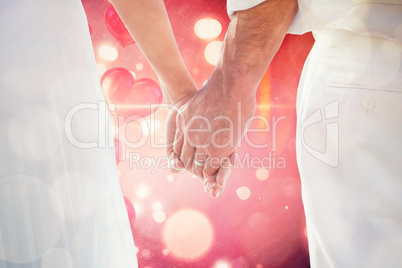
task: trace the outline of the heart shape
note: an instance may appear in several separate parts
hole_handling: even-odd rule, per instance
[[[122,158],[123,154],[123,145],[121,141],[115,138],[114,139],[115,155],[116,161],[117,166]]]
[[[122,47],[125,47],[133,43],[134,43],[134,41],[132,37],[122,21],[113,6],[111,6],[106,9],[104,17],[105,23],[107,27],[107,28],[113,37],[119,42]]]
[[[134,223],[136,218],[136,214],[135,209],[133,205],[129,199],[127,197],[123,196],[126,207],[127,212],[130,223]]]
[[[156,82],[151,79],[144,78],[135,80],[132,74],[127,70],[123,68],[118,67],[110,69],[104,73],[101,79],[101,84],[105,98],[107,103],[115,105],[115,109],[111,109],[113,115],[117,116],[117,123],[120,125],[149,115],[157,110],[157,108],[150,105],[157,105],[161,104],[163,98],[161,89]],[[109,109],[112,107],[109,104]]]
[[[88,22],[88,27],[91,39],[92,37],[93,39],[93,31],[91,26]]]

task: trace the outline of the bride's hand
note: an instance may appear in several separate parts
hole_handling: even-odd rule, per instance
[[[194,94],[181,105],[176,121],[176,131],[175,142],[173,147],[175,156],[180,158],[181,162],[187,170],[191,170],[195,174],[203,179],[205,189],[210,192],[212,197],[217,197],[223,190],[227,179],[230,174],[230,163],[234,163],[234,153],[250,122],[254,114],[255,106],[255,96],[251,95],[241,94],[236,95],[233,91],[223,91],[221,77],[212,75],[205,87]]]
[[[174,152],[173,148],[175,143],[175,137],[177,126],[176,127],[177,121],[177,115],[180,108],[195,95],[197,91],[195,89],[194,91],[190,91],[178,100],[175,104],[171,103],[169,109],[167,117],[165,123],[165,142],[166,146],[165,148],[165,152],[169,160],[169,168],[171,172],[176,173],[185,171],[185,166],[180,160],[178,155]]]

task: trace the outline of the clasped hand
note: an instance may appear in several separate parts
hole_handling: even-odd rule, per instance
[[[223,192],[227,180],[230,175],[232,167],[235,163],[235,157],[236,149],[251,121],[255,110],[255,98],[239,98],[232,94],[228,94],[224,92],[210,81],[200,90],[190,93],[175,104],[175,108],[170,110],[168,116],[166,123],[166,141],[168,145],[166,151],[169,158],[170,170],[173,172],[179,172],[187,170],[193,172],[203,182],[205,191],[210,193],[211,197],[216,198]]]

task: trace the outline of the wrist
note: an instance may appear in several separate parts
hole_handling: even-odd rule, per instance
[[[256,92],[258,85],[260,81],[260,78],[254,74],[246,73],[237,66],[231,65],[233,66],[218,64],[212,75],[208,83],[214,90],[218,91],[221,96],[228,98],[229,103],[236,102],[250,102],[255,100]]]
[[[197,92],[196,84],[192,83],[184,83],[183,81],[180,83],[165,83],[161,81],[162,91],[163,89],[165,99],[167,103],[171,104],[175,104],[177,103],[184,98]]]
[[[191,77],[186,70],[182,71],[167,73],[162,77],[159,77],[160,82],[163,90],[166,101],[171,104],[175,104],[182,99],[187,96],[193,94],[197,91],[197,87],[194,81]]]

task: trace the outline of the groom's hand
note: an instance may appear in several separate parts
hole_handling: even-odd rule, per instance
[[[212,197],[217,197],[224,189],[225,183],[230,174],[231,170],[230,164],[234,162],[234,153],[253,116],[255,108],[255,96],[250,94],[245,90],[239,90],[237,94],[233,91],[226,91],[226,86],[219,69],[217,67],[205,87],[200,90],[190,99],[186,103],[182,105],[177,116],[175,143],[173,148],[175,155],[179,156],[186,169],[191,171],[203,180],[206,191],[210,192]]]
[[[220,59],[205,88],[197,92],[192,99],[182,106],[178,115],[176,137],[175,153],[179,156],[187,169],[191,169],[196,174],[204,178],[205,188],[215,197],[223,190],[225,182],[230,171],[228,158],[233,157],[233,153],[251,121],[247,121],[254,115],[256,89],[270,62],[277,51],[298,9],[297,0],[270,0],[262,3],[250,9],[239,11],[234,13],[226,34]]]

